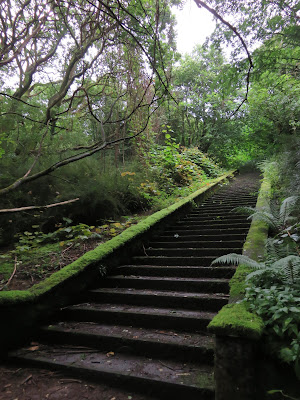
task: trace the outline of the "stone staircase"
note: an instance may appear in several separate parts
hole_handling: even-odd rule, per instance
[[[101,287],[84,293],[80,303],[58,310],[57,320],[52,325],[41,327],[38,333],[38,346],[16,351],[11,357],[16,362],[26,362],[36,366],[65,370],[69,373],[123,387],[129,387],[163,399],[214,399],[213,364],[213,339],[206,331],[207,325],[221,307],[228,302],[229,280],[235,271],[234,267],[210,267],[211,262],[218,256],[232,252],[240,253],[250,225],[246,217],[230,211],[235,207],[243,205],[255,206],[258,176],[240,175],[202,204],[151,241],[143,253],[135,256],[130,264],[120,266],[114,275],[103,280]]]

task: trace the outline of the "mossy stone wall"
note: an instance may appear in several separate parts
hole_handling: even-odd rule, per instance
[[[238,302],[245,296],[246,281],[245,283],[246,276],[252,271],[248,266],[243,265],[238,266],[234,275],[230,282],[230,304],[224,306],[208,326],[209,331],[215,334],[215,385],[216,389],[215,400],[256,400],[263,399],[263,392],[260,380],[258,365],[260,363],[259,352],[259,341],[262,335],[264,327],[262,319],[255,314],[249,312],[245,303]],[[243,249],[243,254],[257,261],[262,260],[264,256],[265,244],[268,234],[268,228],[263,222],[257,221],[252,221]],[[267,179],[264,177],[260,190],[256,206],[258,209],[268,204],[270,195],[270,185]]]
[[[207,186],[199,190],[182,200],[150,216],[136,225],[129,228],[114,238],[82,256],[74,262],[28,290],[22,291],[9,291],[0,293],[0,316],[2,323],[0,334],[2,339],[0,353],[5,353],[10,348],[15,347],[29,340],[33,334],[36,327],[42,323],[54,317],[58,308],[81,300],[81,294],[84,290],[101,284],[102,276],[100,272],[105,268],[108,274],[112,274],[115,267],[128,262],[133,254],[141,253],[143,248],[152,237],[160,233],[167,226],[192,209],[196,203],[200,203],[217,190],[224,180],[233,176],[233,170],[216,179]]]

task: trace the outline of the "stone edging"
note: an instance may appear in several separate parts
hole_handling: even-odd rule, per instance
[[[243,298],[245,293],[245,278],[252,270],[248,267],[240,264],[237,268],[235,273],[230,282],[230,304],[223,307],[217,315],[211,322],[208,327],[209,331],[217,335],[226,335],[252,339],[259,339],[263,331],[263,322],[261,318],[254,314],[247,311],[245,303],[236,303]],[[254,220],[251,224],[243,249],[243,254],[259,262],[263,258],[265,249],[265,244],[268,234],[268,228],[265,222]],[[265,206],[269,203],[270,193],[271,188],[268,180],[264,178],[262,183],[257,201],[256,208],[259,209]]]
[[[264,398],[258,366],[260,361],[260,339],[263,333],[264,325],[261,318],[247,310],[245,302],[237,302],[244,297],[246,284],[245,283],[245,278],[252,270],[248,267],[244,265],[240,265],[237,269],[230,283],[230,304],[224,306],[211,322],[208,327],[209,331],[215,334],[215,366],[214,370],[215,386],[215,400],[251,400]],[[252,221],[243,249],[243,254],[257,261],[264,257],[265,243],[268,233],[268,228],[262,221]],[[260,190],[257,202],[256,207],[260,208],[268,204],[271,189],[268,180],[264,178]]]

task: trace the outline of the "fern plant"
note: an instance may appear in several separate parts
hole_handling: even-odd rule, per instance
[[[258,262],[246,256],[234,253],[224,255],[214,260],[211,264],[229,264],[238,265],[242,264],[250,267],[254,271],[247,275],[246,280],[265,275],[281,281],[286,284],[291,285],[295,285],[300,284],[300,256],[295,254],[289,254],[289,249],[283,249],[275,245],[273,241],[269,240],[267,246],[267,256],[265,262]]]
[[[285,199],[284,199],[279,209],[275,203],[271,202],[269,207],[264,207],[259,210],[251,207],[238,207],[233,210],[249,215],[248,219],[258,220],[266,223],[275,234],[287,229],[290,225],[295,223],[297,218],[291,215],[296,209],[296,205],[299,199],[298,196],[291,196]]]

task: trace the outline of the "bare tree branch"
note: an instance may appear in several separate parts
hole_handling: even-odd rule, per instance
[[[73,199],[57,203],[41,206],[29,206],[17,208],[9,209],[0,209],[0,213],[4,214],[7,213],[12,213],[24,211],[33,210],[37,210],[46,209],[54,207],[68,204],[73,203],[79,200],[79,198],[74,198],[76,199]]]
[[[18,100],[16,101],[22,102],[22,103],[34,108],[40,108],[39,106],[33,105],[23,100],[18,97],[13,96],[3,92],[0,92],[0,95],[11,98],[11,99]]]
[[[90,156],[104,149],[121,142],[131,140],[136,137],[140,134],[146,129],[150,116],[148,115],[147,121],[143,128],[136,133],[130,136],[123,138],[116,139],[109,142],[106,142],[97,146],[89,151],[85,152],[75,155],[69,157],[63,160],[53,164],[49,167],[33,175],[26,176],[21,178],[17,180],[12,184],[0,190],[0,196],[8,193],[14,190],[24,184],[35,180],[41,177],[49,174],[57,169],[69,164],[85,158]]]

